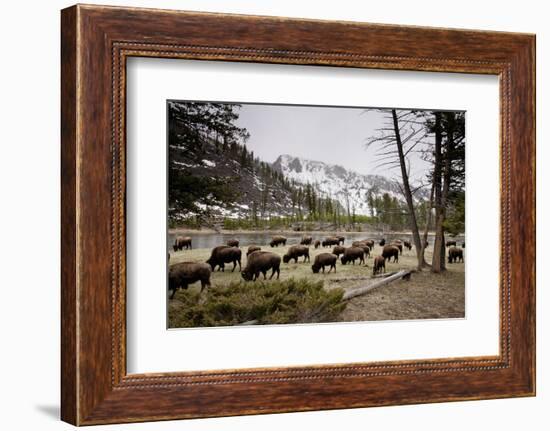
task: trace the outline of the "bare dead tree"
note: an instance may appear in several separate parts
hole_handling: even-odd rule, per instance
[[[407,158],[415,152],[421,152],[427,135],[425,123],[419,119],[415,112],[411,110],[381,109],[377,111],[383,113],[387,121],[378,131],[376,136],[368,138],[366,145],[377,147],[378,168],[399,169],[401,174],[400,188],[407,204],[409,223],[411,229],[416,252],[419,270],[428,265],[424,258],[424,245],[421,241],[415,208],[414,191],[419,189],[411,187],[410,174],[410,160]]]

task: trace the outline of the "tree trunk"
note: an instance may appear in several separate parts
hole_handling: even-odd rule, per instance
[[[445,254],[443,228],[444,218],[442,200],[442,188],[441,184],[442,172],[442,139],[441,116],[441,112],[435,112],[435,139],[433,185],[435,198],[434,201],[436,211],[435,222],[435,233],[434,250],[432,260],[432,272],[440,272],[445,271]]]
[[[424,261],[423,253],[416,216],[412,194],[409,183],[409,180],[406,167],[404,152],[399,129],[399,125],[397,117],[396,110],[392,109],[393,124],[394,128],[396,142],[399,158],[403,183],[403,189],[410,216],[410,225],[413,236],[413,240],[417,255],[418,269],[421,270],[425,262]]]
[[[435,184],[432,180],[432,185],[428,207],[426,213],[426,223],[422,240],[422,255],[424,259],[426,246],[428,239],[429,228],[431,223],[433,203],[434,201],[434,196]]]

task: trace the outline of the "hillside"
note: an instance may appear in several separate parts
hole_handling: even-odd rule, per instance
[[[372,215],[376,213],[373,200],[387,193],[393,199],[403,202],[403,197],[397,185],[383,176],[377,175],[365,175],[348,170],[340,166],[293,156],[286,154],[278,157],[272,166],[287,178],[301,184],[311,184],[323,195],[337,200],[342,207],[359,215]],[[419,197],[426,197],[424,192],[419,191]]]

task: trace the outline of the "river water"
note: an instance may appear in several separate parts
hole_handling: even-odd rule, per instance
[[[268,245],[274,235],[280,235],[276,232],[216,233],[187,232],[179,231],[176,233],[168,232],[168,246],[171,251],[176,236],[191,236],[193,249],[210,249],[220,245],[225,245],[229,239],[238,239],[241,247],[252,245],[264,246]],[[385,238],[387,242],[395,239],[408,240],[412,242],[412,236],[409,234],[369,232],[356,232],[352,233],[337,233],[345,237],[345,245],[350,246],[353,241],[371,238],[377,240]],[[302,232],[286,233],[280,234],[287,238],[287,245],[299,244],[302,236],[312,236],[314,242],[317,238],[322,241],[325,238],[336,234],[335,233],[319,232],[306,233]],[[429,244],[433,246],[434,237],[431,233],[428,237]],[[463,239],[456,238],[457,244],[460,245]]]

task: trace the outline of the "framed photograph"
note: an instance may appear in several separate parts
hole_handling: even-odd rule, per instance
[[[62,10],[62,385],[61,416],[68,423],[82,425],[528,396],[535,395],[535,36],[521,34],[81,5]]]

